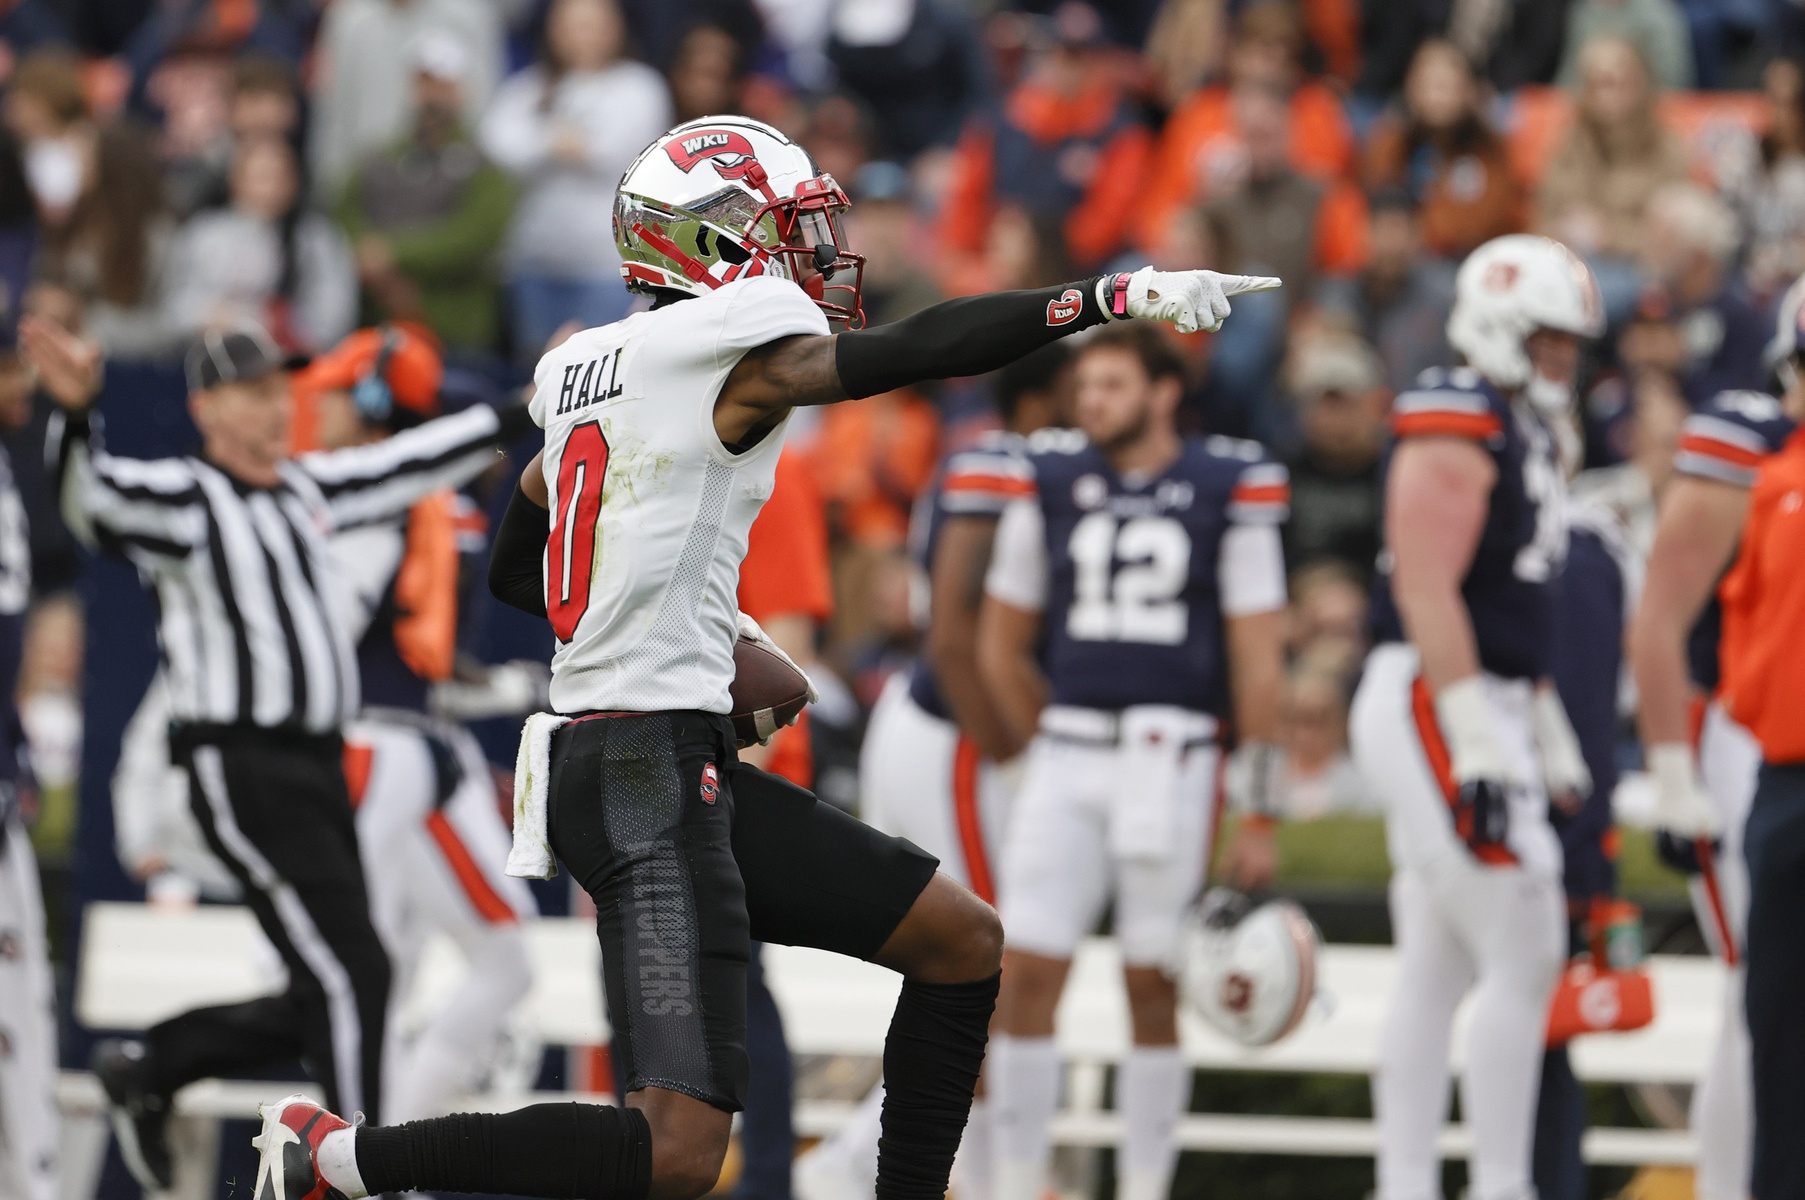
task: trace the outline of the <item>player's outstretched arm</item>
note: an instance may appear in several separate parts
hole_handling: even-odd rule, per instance
[[[771,424],[791,407],[824,404],[875,395],[925,381],[982,374],[1002,367],[1059,338],[1113,319],[1143,318],[1168,322],[1182,333],[1218,329],[1230,313],[1229,296],[1281,286],[1277,278],[1228,275],[1207,271],[1159,272],[1148,266],[1136,272],[1107,275],[1042,289],[993,293],[945,301],[888,326],[829,335],[799,335],[782,338],[748,352],[730,373],[715,403],[715,425],[722,442],[733,445]]]

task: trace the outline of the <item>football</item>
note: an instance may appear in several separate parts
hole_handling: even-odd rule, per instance
[[[742,636],[737,639],[734,653],[735,675],[731,688],[731,717],[740,747],[755,744],[771,736],[778,729],[794,722],[806,704],[809,685],[804,675],[783,658],[752,639]]]

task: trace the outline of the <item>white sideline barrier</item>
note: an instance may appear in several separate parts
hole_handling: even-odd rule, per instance
[[[197,1005],[248,998],[271,990],[271,954],[248,911],[224,906],[168,911],[132,904],[94,904],[88,909],[76,993],[76,1017],[91,1028],[136,1030]],[[1321,997],[1301,1029],[1275,1047],[1255,1051],[1229,1042],[1187,1016],[1180,1029],[1187,1059],[1196,1069],[1369,1074],[1375,1065],[1379,1026],[1395,976],[1395,954],[1387,947],[1327,946],[1320,959]],[[1573,1066],[1582,1080],[1600,1083],[1692,1083],[1703,1073],[1721,999],[1721,967],[1711,958],[1658,956],[1650,960],[1658,1019],[1637,1033],[1583,1037],[1573,1042]],[[765,969],[795,1053],[878,1057],[901,980],[888,970],[815,950],[768,945]],[[537,976],[526,1005],[540,1037],[549,1044],[596,1044],[608,1037],[600,996],[599,951],[589,920],[540,918],[527,929]],[[1074,1072],[1093,1071],[1120,1059],[1127,1047],[1126,1003],[1114,946],[1096,938],[1082,948],[1057,1015],[1057,1040]],[[1377,1139],[1370,1121],[1195,1113],[1181,1125],[1180,1142],[1189,1149],[1263,1153],[1371,1156]],[[1659,1130],[1595,1129],[1586,1136],[1589,1162],[1623,1164],[1687,1162],[1694,1152],[1689,1134]],[[286,1093],[292,1086],[208,1081],[182,1093],[180,1108],[196,1116],[249,1115],[257,1099]],[[409,1008],[430,1007],[454,985],[463,967],[449,943],[432,946]],[[1113,1113],[1066,1110],[1053,1131],[1063,1145],[1112,1145],[1118,1128]],[[846,1105],[806,1102],[798,1107],[797,1130],[806,1137],[832,1132],[850,1113]],[[1465,1154],[1464,1131],[1452,1126],[1443,1135],[1444,1154]],[[1464,1042],[1465,1010],[1454,1030],[1456,1055]],[[79,1077],[65,1077],[65,1091],[73,1102]]]

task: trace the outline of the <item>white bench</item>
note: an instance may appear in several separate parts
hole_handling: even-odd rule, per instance
[[[89,1028],[137,1030],[197,1005],[249,998],[271,990],[273,955],[247,910],[225,906],[166,911],[136,904],[94,904],[87,911],[75,1001],[76,1017]],[[1379,1027],[1395,975],[1395,954],[1387,947],[1327,946],[1320,961],[1321,997],[1301,1029],[1275,1047],[1254,1051],[1227,1041],[1188,1016],[1180,1025],[1186,1057],[1196,1069],[1369,1075],[1375,1064]],[[1712,959],[1656,956],[1651,962],[1659,1015],[1651,1026],[1635,1033],[1584,1037],[1573,1042],[1574,1069],[1583,1081],[1601,1083],[1692,1083],[1703,1073],[1721,1000],[1721,967]],[[766,971],[794,1053],[879,1057],[900,977],[881,968],[813,950],[775,946],[766,948]],[[1060,1144],[1090,1146],[1114,1143],[1117,1117],[1100,1109],[1103,1071],[1127,1050],[1126,1002],[1114,947],[1098,938],[1082,949],[1058,1013],[1057,1038],[1070,1070],[1067,1103],[1053,1131]],[[527,928],[537,975],[526,1005],[539,1036],[548,1044],[599,1045],[609,1037],[600,994],[599,952],[590,920],[541,918]],[[1181,1124],[1180,1140],[1187,1149],[1299,1155],[1370,1156],[1377,1144],[1371,1121],[1194,1113]],[[1597,1164],[1688,1163],[1695,1150],[1685,1131],[1594,1129],[1587,1134],[1586,1157]],[[283,1092],[287,1085],[206,1081],[178,1097],[178,1111],[207,1118],[251,1115],[256,1101]],[[430,948],[408,1010],[432,1006],[448,992],[464,968],[447,942]],[[806,1101],[798,1106],[797,1127],[805,1137],[830,1133],[849,1115],[845,1104]],[[62,1101],[71,1113],[95,1110],[91,1081],[66,1077]],[[1468,1145],[1462,1128],[1449,1127],[1441,1143],[1445,1156],[1463,1157]],[[1454,1031],[1456,1057],[1464,1041],[1464,1010]],[[520,1096],[497,1104],[526,1103],[541,1097]]]

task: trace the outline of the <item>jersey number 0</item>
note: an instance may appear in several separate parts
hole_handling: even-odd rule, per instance
[[[571,641],[588,606],[597,545],[596,531],[602,502],[603,482],[610,450],[597,422],[590,421],[569,430],[559,462],[555,520],[548,540],[547,613],[558,640]]]

